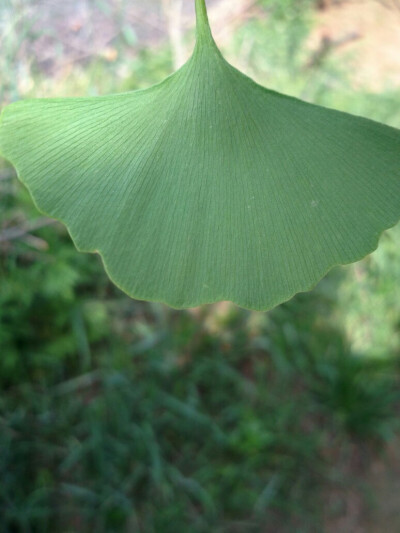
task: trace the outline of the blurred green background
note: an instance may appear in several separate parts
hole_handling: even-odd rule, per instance
[[[301,295],[267,313],[246,312],[226,302],[187,311],[174,311],[165,306],[131,300],[110,283],[97,256],[77,253],[64,227],[38,214],[10,166],[0,161],[0,532],[259,533],[357,533],[400,532],[399,514],[400,492],[399,412],[400,400],[400,226],[383,234],[378,250],[356,265],[335,268],[313,291]],[[144,88],[162,79],[189,54],[194,40],[192,2],[175,0],[141,2],[133,0],[2,0],[0,4],[0,105],[25,97],[93,95]],[[262,84],[316,103],[362,115],[400,127],[400,87],[392,67],[384,70],[383,54],[376,65],[367,62],[373,53],[358,54],[356,46],[375,34],[379,52],[379,33],[387,22],[400,30],[400,9],[397,2],[344,2],[305,0],[209,1],[215,36],[228,59]],[[370,8],[372,24],[366,30],[360,22]],[[348,21],[350,8],[355,30],[343,30]],[[357,77],[371,66],[371,76]]]

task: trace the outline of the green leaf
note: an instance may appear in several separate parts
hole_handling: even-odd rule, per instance
[[[104,97],[30,100],[14,103],[3,111],[0,128],[0,151],[13,163],[41,212],[65,222],[79,251],[100,252],[110,278],[133,298],[162,301],[179,308],[228,299],[244,307],[265,310],[284,301],[297,292],[309,289],[334,265],[354,262],[375,249],[382,231],[394,225],[400,218],[400,131],[363,118],[312,105],[263,88],[226,63],[215,45],[209,28],[204,0],[197,0],[197,43],[190,61],[166,80],[150,89]]]

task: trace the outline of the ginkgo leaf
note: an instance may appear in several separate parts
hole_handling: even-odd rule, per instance
[[[217,49],[209,28],[204,0],[196,0],[197,22],[197,42],[191,59],[179,70],[160,84],[145,90],[102,97],[27,100],[10,105],[3,111],[0,129],[0,151],[11,161],[41,211],[64,222],[79,250],[100,253],[111,280],[135,299],[162,301],[179,308],[227,299],[247,308],[265,310],[314,285],[332,266],[356,261],[375,249],[382,231],[394,225],[400,218],[400,131],[373,121],[310,104],[263,88],[228,64]]]

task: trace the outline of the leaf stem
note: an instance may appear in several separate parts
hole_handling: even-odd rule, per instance
[[[198,43],[203,43],[207,41],[214,44],[214,40],[212,36],[207,13],[206,0],[195,0],[196,18],[196,34]]]

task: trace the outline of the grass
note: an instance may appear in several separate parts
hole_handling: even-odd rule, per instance
[[[336,457],[340,450],[360,441],[372,451],[358,450],[361,456],[376,450],[392,438],[397,426],[395,407],[398,397],[395,373],[389,371],[389,365],[367,364],[350,354],[344,354],[343,337],[320,318],[330,305],[319,295],[313,295],[316,313],[302,319],[307,297],[296,299],[267,316],[257,316],[230,307],[216,322],[222,324],[222,332],[205,327],[215,309],[203,310],[204,316],[194,317],[186,313],[168,312],[159,306],[107,299],[108,320],[117,324],[98,347],[92,340],[87,362],[75,349],[60,359],[51,350],[44,363],[30,346],[19,352],[26,366],[3,384],[0,474],[3,482],[0,491],[4,531],[200,531],[260,531],[262,524],[280,524],[280,531],[292,531],[296,524],[301,532],[321,529],[324,490],[329,490],[329,473],[337,468]]]
[[[65,230],[59,224],[39,229],[31,236],[0,243],[0,496],[1,532],[120,532],[311,533],[325,530],[329,523],[345,515],[346,493],[361,497],[366,522],[372,509],[364,474],[398,436],[400,335],[399,260],[399,226],[385,233],[378,251],[356,265],[333,270],[316,288],[267,313],[251,313],[225,303],[185,312],[129,299],[110,284],[97,257],[76,253]],[[332,56],[310,71],[302,69],[308,55],[302,45],[313,20],[308,10],[298,12],[294,2],[277,11],[278,3],[263,2],[271,17],[250,21],[237,33],[227,52],[239,62],[244,43],[255,40],[246,58],[247,71],[277,89],[400,126],[396,91],[378,96],[350,91],[344,65],[336,65]],[[16,80],[17,59],[34,66],[33,57],[20,58],[18,46],[11,44],[1,63],[3,102],[25,95],[56,95],[62,83],[62,94],[96,93],[131,88],[158,80],[171,69],[167,48],[157,57],[140,49],[123,61],[124,42],[117,39],[118,61],[95,58],[77,64],[72,75],[49,76],[33,67],[29,74],[35,84],[17,83],[11,91],[8,80]],[[24,189],[13,179],[10,168],[0,169],[0,227],[2,232],[38,217]],[[9,1],[0,7],[3,44],[7,24],[27,24],[24,35],[30,35],[29,21],[15,8],[31,4]]]

